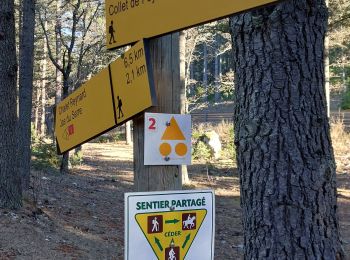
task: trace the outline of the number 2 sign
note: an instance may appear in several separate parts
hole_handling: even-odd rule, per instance
[[[148,119],[149,123],[148,130],[153,131],[151,130],[156,130],[156,119],[152,117],[151,117],[149,118]]]
[[[146,113],[145,116],[145,142],[144,159],[145,165],[174,165],[191,164],[191,115],[168,114]]]

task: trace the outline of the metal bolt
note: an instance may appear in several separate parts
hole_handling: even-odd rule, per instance
[[[167,128],[168,127],[170,126],[170,122],[167,121],[166,124]]]
[[[165,161],[169,161],[170,159],[167,155],[164,159]]]

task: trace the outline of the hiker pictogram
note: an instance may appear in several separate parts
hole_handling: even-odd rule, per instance
[[[122,110],[122,104],[123,106],[122,101],[119,96],[117,96],[118,106],[118,119],[120,119],[120,117],[124,117],[124,114]]]
[[[156,233],[161,233],[163,230],[163,216],[161,215],[155,215],[153,216],[149,216],[148,219],[148,224],[147,233],[151,234]]]
[[[109,27],[109,31],[110,37],[109,44],[112,44],[112,39],[114,44],[116,42],[115,39],[114,33],[115,33],[113,22],[113,20],[112,20],[110,25]]]

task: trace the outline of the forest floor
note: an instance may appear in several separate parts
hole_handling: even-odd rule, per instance
[[[69,175],[61,175],[51,170],[33,172],[33,187],[32,194],[27,194],[24,207],[17,211],[0,210],[0,260],[11,259],[114,259],[122,260],[124,252],[124,193],[133,191],[133,180],[132,147],[121,143],[113,143],[105,144],[89,143],[83,146],[84,154],[84,162],[81,166],[75,167]],[[239,204],[239,181],[236,170],[230,164],[218,165],[212,171],[211,180],[207,178],[205,165],[195,164],[189,167],[191,183],[186,189],[214,189],[216,196],[216,215],[215,260],[242,259],[243,245],[240,202]],[[345,251],[350,256],[350,173],[344,173],[338,176],[339,195],[338,199],[339,205],[340,229]]]

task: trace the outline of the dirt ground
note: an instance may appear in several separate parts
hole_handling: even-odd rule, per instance
[[[27,195],[23,209],[16,211],[0,210],[0,260],[13,259],[123,259],[124,247],[124,193],[133,191],[132,147],[122,143],[112,144],[101,144],[92,143],[84,145],[84,164],[72,170],[72,174],[63,176],[51,170],[34,172],[32,193]],[[243,247],[242,240],[241,211],[239,204],[239,182],[238,177],[234,169],[228,165],[214,169],[210,182],[206,175],[205,166],[198,164],[189,167],[189,171],[192,182],[186,189],[214,189],[216,196],[216,220],[215,259],[221,260],[242,258]],[[345,252],[350,255],[350,173],[338,175],[339,197],[339,206],[341,229]]]

